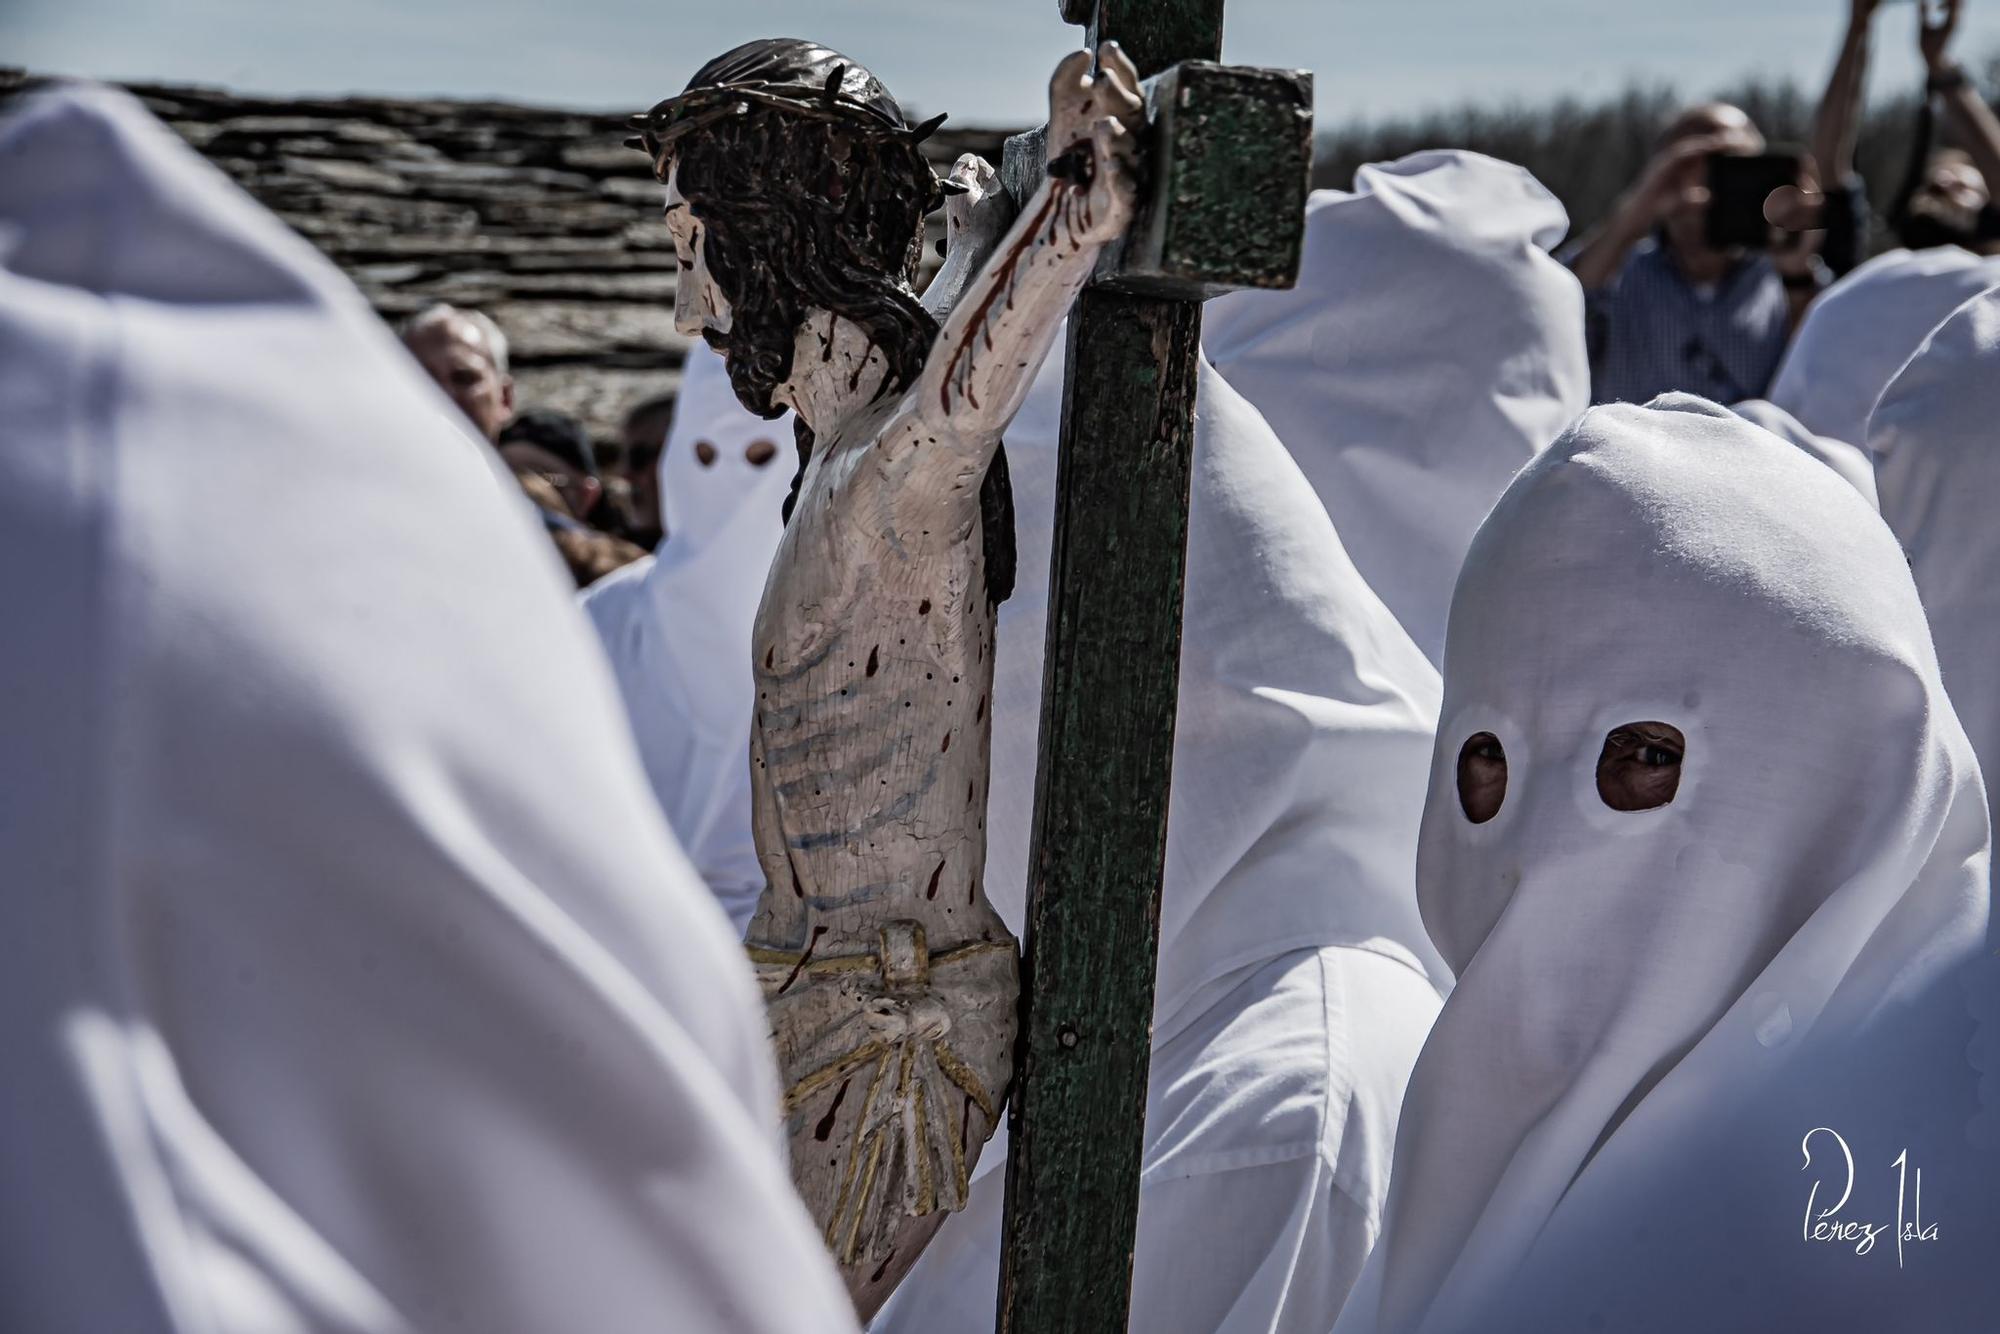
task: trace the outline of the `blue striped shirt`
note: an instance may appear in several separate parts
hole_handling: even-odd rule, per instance
[[[1601,290],[1586,294],[1587,334],[1595,402],[1645,402],[1666,391],[1687,391],[1725,405],[1764,395],[1786,347],[1791,330],[1790,309],[1782,280],[1767,254],[1744,256],[1714,287],[1698,288],[1689,282],[1656,237],[1636,245],[1617,276]]]

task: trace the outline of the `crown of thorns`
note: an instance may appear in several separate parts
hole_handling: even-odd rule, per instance
[[[819,84],[752,78],[731,79],[694,86],[627,120],[638,133],[624,140],[626,146],[648,153],[657,174],[663,180],[671,145],[687,135],[731,117],[748,114],[754,107],[772,108],[796,117],[838,123],[856,135],[899,142],[915,152],[948,118],[942,113],[914,126],[908,124],[873,76],[849,63],[837,63]],[[964,186],[932,174],[936,189],[932,198],[963,192]]]

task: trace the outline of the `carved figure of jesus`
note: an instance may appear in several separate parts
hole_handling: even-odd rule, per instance
[[[941,184],[916,149],[932,124],[912,129],[880,83],[854,62],[808,42],[755,42],[710,62],[683,93],[635,120],[667,190],[667,215],[681,266],[676,324],[723,351],[739,399],[766,416],[795,411],[802,472],[755,626],[754,828],[767,884],[746,940],[766,996],[781,1071],[794,1177],[867,1319],[913,1263],[947,1212],[964,1207],[972,1164],[998,1123],[1011,1071],[1018,987],[1017,945],[982,891],[996,611],[988,562],[1010,546],[988,479],[1002,436],[1103,245],[1121,234],[1133,207],[1133,130],[1142,111],[1135,70],[1114,44],[1065,58],[1050,82],[1049,175],[973,278],[951,276],[957,303],[940,328],[912,291],[925,214],[950,191],[953,231],[973,230],[997,184],[990,166],[968,155]]]

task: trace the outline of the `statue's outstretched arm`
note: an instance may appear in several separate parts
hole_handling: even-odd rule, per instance
[[[976,278],[956,302],[917,386],[915,410],[957,439],[991,447],[1019,407],[1071,301],[1090,274],[1102,246],[1122,234],[1133,208],[1135,133],[1143,110],[1135,68],[1114,42],[1100,46],[1096,74],[1088,51],[1074,52],[1057,67],[1050,84],[1049,173]],[[987,459],[966,461],[969,468],[983,473]]]

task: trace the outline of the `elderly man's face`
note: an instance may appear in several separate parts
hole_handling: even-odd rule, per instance
[[[406,341],[410,352],[487,440],[494,440],[513,413],[513,381],[499,373],[480,328],[465,319],[451,318],[425,328]]]

